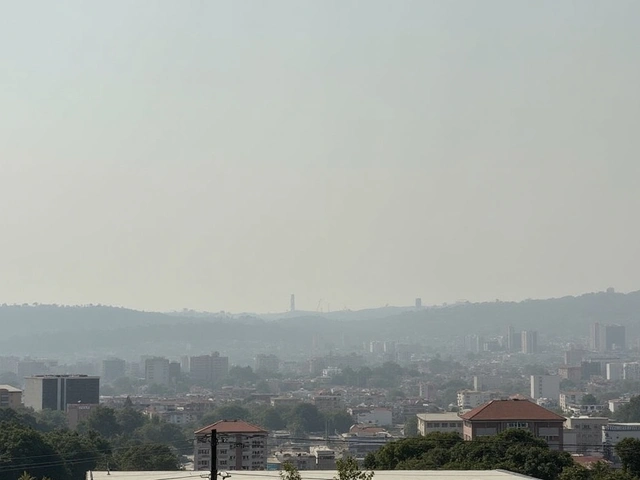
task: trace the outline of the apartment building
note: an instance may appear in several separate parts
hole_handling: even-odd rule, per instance
[[[619,460],[615,454],[615,447],[622,439],[629,438],[640,439],[640,423],[610,423],[602,427],[602,443],[606,459],[619,463]]]
[[[268,453],[267,446],[268,432],[257,426],[241,420],[222,420],[202,428],[195,432],[194,470],[211,470],[211,436],[214,429],[218,438],[217,453],[217,469],[222,470],[266,470]]]
[[[144,359],[145,373],[145,380],[147,384],[170,385],[170,363],[167,358],[159,357],[152,357]]]
[[[491,391],[462,390],[457,393],[457,406],[460,411],[469,410],[477,407],[491,400],[499,398],[503,395],[499,392]]]
[[[603,452],[602,435],[603,428],[609,424],[609,419],[606,417],[597,417],[582,416],[578,417],[568,417],[565,424],[565,430],[564,434],[565,442],[565,446],[564,450],[572,453],[587,454],[600,454]]]
[[[126,376],[126,364],[125,360],[116,358],[110,358],[102,361],[101,378],[104,383],[108,384],[119,378]]]
[[[560,390],[560,384],[561,378],[557,375],[531,375],[530,380],[530,396],[534,399],[546,398],[552,400],[557,404],[559,402]]]
[[[456,412],[448,412],[446,413],[423,413],[417,414],[418,426],[419,433],[424,436],[430,433],[438,432],[445,433],[456,433],[462,437],[463,431],[463,420]]]
[[[390,408],[378,407],[367,408],[361,407],[356,408],[350,408],[346,411],[353,417],[355,424],[372,424],[380,426],[389,426],[393,425],[392,415],[392,411]]]
[[[5,408],[17,408],[22,406],[22,390],[9,385],[0,385],[0,407]]]
[[[225,356],[221,356],[219,352],[214,352],[210,355],[191,356],[189,361],[190,367],[190,375],[193,380],[208,385],[221,381],[228,375],[229,369],[229,358]]]
[[[81,375],[40,375],[25,378],[24,405],[37,411],[46,409],[66,411],[69,404],[99,404],[100,377]]]
[[[495,435],[509,429],[516,428],[529,430],[535,436],[544,439],[552,449],[563,450],[563,434],[565,418],[550,411],[530,401],[516,398],[507,400],[493,400],[462,415],[463,425],[463,439],[468,440],[474,440],[482,436]]]

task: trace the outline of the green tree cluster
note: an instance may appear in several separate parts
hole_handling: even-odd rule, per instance
[[[200,421],[199,425],[209,425],[221,420],[242,420],[259,425],[268,430],[276,430],[289,429],[299,435],[305,435],[313,432],[346,433],[354,423],[351,415],[345,410],[340,410],[328,412],[321,412],[315,405],[307,403],[301,403],[293,407],[273,407],[265,405],[252,405],[230,404],[219,407],[203,416]]]
[[[465,470],[503,469],[545,480],[557,480],[564,469],[574,465],[574,461],[568,453],[551,450],[544,440],[534,437],[530,432],[523,430],[511,429],[494,436],[483,437],[475,441],[463,441],[457,434],[433,433],[423,437],[409,438],[387,444],[376,452],[368,455],[365,459],[365,468],[377,469],[420,470],[424,469]]]
[[[640,396],[635,396],[630,399],[629,403],[624,404],[616,411],[615,416],[616,420],[620,422],[640,422]]]
[[[355,370],[350,367],[344,368],[340,374],[336,375],[332,378],[333,383],[337,385],[343,385],[361,387],[388,388],[395,388],[399,386],[403,377],[410,376],[419,376],[418,371],[406,369],[393,362],[387,362],[380,366],[371,368],[366,366]]]
[[[0,479],[7,480],[33,477],[37,479],[47,477],[53,480],[83,480],[88,470],[108,467],[113,470],[178,470],[180,466],[177,454],[179,445],[183,450],[190,444],[178,427],[154,420],[148,420],[130,407],[118,411],[105,407],[98,407],[77,432],[67,430],[66,424],[61,426],[59,416],[52,414],[35,414],[26,410],[0,409]]]

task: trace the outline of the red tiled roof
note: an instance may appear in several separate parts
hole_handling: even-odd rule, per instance
[[[555,421],[565,421],[565,418],[530,401],[518,399],[511,399],[507,400],[493,400],[461,415],[463,420],[479,421],[524,420]]]
[[[196,431],[195,434],[211,433],[212,429],[216,429],[218,433],[268,433],[267,431],[257,426],[241,420],[222,420],[202,428]]]

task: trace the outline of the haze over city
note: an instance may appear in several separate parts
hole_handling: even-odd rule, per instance
[[[59,2],[15,3],[0,16],[0,55],[3,59],[0,126],[2,215],[0,297],[10,303],[106,304],[161,311],[186,308],[211,311],[284,311],[293,292],[301,309],[314,310],[320,298],[338,309],[411,304],[415,296],[426,303],[544,298],[602,290],[612,285],[624,292],[640,287],[638,210],[640,73],[638,58],[640,3],[632,1],[600,2],[386,2],[373,0],[365,2]]]

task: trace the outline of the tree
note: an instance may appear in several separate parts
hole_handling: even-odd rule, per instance
[[[259,422],[265,429],[270,430],[280,430],[285,428],[286,424],[280,413],[278,409],[272,407],[268,407],[262,414],[262,418]]]
[[[146,423],[146,419],[143,414],[136,410],[130,406],[125,406],[125,408],[120,409],[115,412],[116,420],[120,431],[125,434],[132,434],[137,429],[141,427]]]
[[[121,428],[116,415],[115,410],[104,406],[99,406],[92,410],[88,418],[80,424],[79,429],[81,431],[93,430],[97,432],[101,435],[107,438],[112,438],[121,433]]]
[[[404,428],[404,435],[408,437],[413,437],[418,436],[418,425],[417,418],[414,414],[405,421]]]
[[[140,445],[134,445],[128,448],[118,451],[114,457],[115,465],[118,470],[133,471],[171,471],[180,469],[180,465],[178,457],[172,453],[171,449],[165,445],[142,444]]]
[[[281,480],[303,480],[297,468],[290,462],[288,461],[283,463],[282,468],[280,472],[280,476]]]
[[[201,423],[205,425],[209,425],[221,420],[242,420],[246,421],[250,418],[251,414],[249,410],[237,404],[232,404],[230,405],[225,405],[218,408],[211,412],[204,415]]]
[[[83,480],[87,471],[95,469],[99,458],[103,452],[99,452],[94,443],[88,438],[77,433],[66,430],[59,430],[45,434],[45,440],[59,453],[70,473],[71,478],[75,480]]]
[[[161,444],[171,446],[180,452],[185,453],[192,450],[192,442],[188,441],[183,431],[179,426],[154,418],[152,421],[147,423],[135,431],[135,436],[140,439],[143,443],[148,443]]]
[[[339,410],[326,414],[326,420],[328,424],[328,430],[331,435],[333,432],[344,433],[348,432],[351,427],[354,423],[353,418],[347,411],[343,410]]]
[[[354,457],[348,456],[348,457],[336,460],[337,476],[332,480],[371,480],[375,473],[371,471],[361,471],[357,461]]]
[[[2,480],[17,480],[21,475],[20,471],[36,477],[50,476],[58,480],[71,480],[70,474],[63,459],[50,444],[46,442],[42,434],[31,428],[22,425],[4,422],[0,424],[0,472],[2,472]],[[41,462],[44,457],[48,461],[45,463]]]
[[[294,425],[305,433],[325,431],[325,418],[315,405],[307,403],[300,403],[291,410],[287,423],[290,428]]]
[[[625,438],[615,445],[615,451],[622,463],[624,470],[636,476],[640,476],[640,440],[633,438]]]
[[[622,422],[640,422],[640,396],[635,396],[630,399],[629,403],[622,405],[615,415],[617,421]]]
[[[594,395],[588,393],[584,395],[583,396],[581,402],[582,405],[595,405],[599,404],[598,400],[597,399]]]

